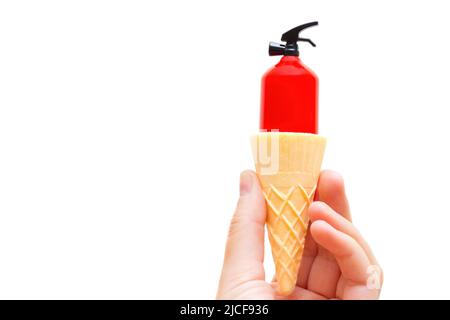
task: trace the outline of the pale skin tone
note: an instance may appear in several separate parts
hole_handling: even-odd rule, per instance
[[[302,263],[298,274],[297,285],[290,296],[279,296],[276,291],[277,286],[276,278],[271,282],[265,281],[265,271],[263,266],[264,254],[264,232],[266,216],[266,208],[263,195],[255,173],[251,171],[245,171],[241,174],[240,185],[240,198],[230,225],[222,273],[217,294],[217,299],[290,299],[294,300],[315,299],[375,299],[379,297],[382,281],[382,272],[370,248],[353,224],[342,177],[333,171],[322,171],[319,180],[315,200],[309,208],[310,221]]]

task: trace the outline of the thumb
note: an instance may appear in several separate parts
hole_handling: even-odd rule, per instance
[[[266,217],[266,211],[264,198],[256,174],[251,171],[243,171],[240,177],[240,194],[239,201],[230,225],[229,233],[226,248],[221,283],[228,283],[236,281],[241,283],[245,281],[256,280],[265,280],[263,265],[264,255],[264,229]]]

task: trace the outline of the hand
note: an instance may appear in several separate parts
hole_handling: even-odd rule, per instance
[[[303,256],[296,287],[290,296],[284,297],[276,294],[276,281],[269,283],[265,281],[265,273],[263,265],[264,255],[264,230],[266,218],[266,209],[263,195],[257,178],[254,172],[246,171],[241,174],[240,187],[240,198],[230,226],[221,278],[217,295],[217,299],[378,299],[382,282],[382,271],[369,247],[352,223],[348,204],[344,188],[343,180],[338,174],[331,171],[325,171],[321,173],[316,194],[316,201],[310,205],[309,212],[311,222],[307,234]]]

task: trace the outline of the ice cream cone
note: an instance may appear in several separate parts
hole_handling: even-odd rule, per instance
[[[267,224],[268,234],[275,266],[279,294],[288,295],[293,291],[296,285],[298,272],[301,262],[309,220],[308,208],[313,199],[319,175],[326,142],[326,138],[313,134],[278,132],[262,132],[252,137],[252,146],[256,171],[258,175],[267,205]]]

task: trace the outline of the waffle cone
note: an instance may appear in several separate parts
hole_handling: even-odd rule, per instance
[[[317,184],[326,143],[326,139],[318,135],[301,133],[263,132],[252,137],[252,146],[256,170],[265,197],[267,210],[267,229],[276,271],[276,275],[278,286],[278,294],[289,295],[295,288],[302,257],[309,220],[308,208],[313,199]]]

